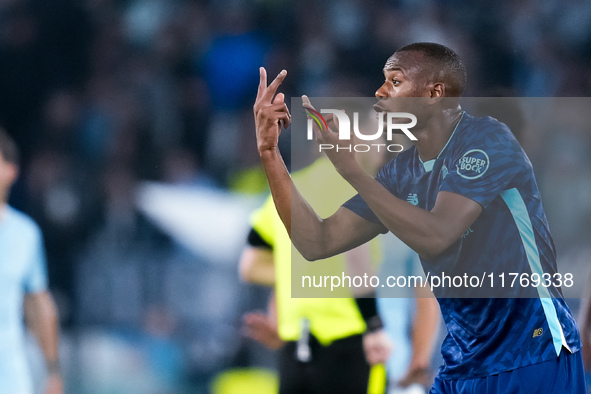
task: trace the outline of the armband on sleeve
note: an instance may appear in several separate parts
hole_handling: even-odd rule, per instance
[[[366,332],[374,332],[383,328],[383,323],[378,313],[376,299],[372,297],[373,298],[355,298],[355,301],[358,307],[360,313],[363,319],[366,324],[367,328]]]

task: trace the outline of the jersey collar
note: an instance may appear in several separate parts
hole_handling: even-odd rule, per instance
[[[435,159],[432,159],[425,162],[423,162],[417,152],[417,155],[424,169],[427,173],[432,171],[435,163],[436,161],[441,155],[445,150],[449,144],[463,119],[465,112],[466,111],[462,111],[461,116],[448,140],[440,152]]]

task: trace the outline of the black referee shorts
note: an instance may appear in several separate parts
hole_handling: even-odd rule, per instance
[[[280,394],[367,394],[370,367],[364,357],[361,335],[355,335],[335,341],[328,346],[322,346],[314,337],[310,336],[309,344],[311,352],[311,360],[307,362],[301,362],[296,359],[297,342],[287,342],[280,351],[279,364]]]

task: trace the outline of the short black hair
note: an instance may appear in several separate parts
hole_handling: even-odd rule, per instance
[[[5,161],[12,164],[17,165],[19,164],[19,152],[16,144],[13,139],[4,129],[0,127],[0,153]]]
[[[432,61],[432,65],[431,70],[426,70],[432,72],[431,78],[441,78],[452,97],[458,97],[462,96],[466,85],[467,75],[465,66],[461,59],[452,49],[440,44],[428,42],[419,42],[406,45],[398,49],[395,53],[408,52],[414,51],[423,53],[428,59]]]

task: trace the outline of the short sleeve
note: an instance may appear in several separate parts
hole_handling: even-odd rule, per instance
[[[357,194],[345,203],[343,206],[365,219],[376,224],[382,224],[378,217],[374,213],[360,195]],[[398,198],[395,179],[395,158],[379,170],[375,178],[377,182],[383,186],[391,193]],[[384,232],[388,232],[384,225]]]
[[[43,241],[41,231],[36,227],[32,237],[31,254],[27,262],[27,270],[24,279],[24,289],[26,293],[38,293],[47,290],[48,284],[46,265],[46,259]]]
[[[502,191],[507,189],[509,184],[520,174],[524,172],[531,164],[520,146],[508,128],[503,124],[491,119],[490,124],[480,130],[473,130],[470,138],[466,138],[467,142],[455,149],[451,167],[442,182],[439,190],[452,192],[469,198],[477,202],[485,209]]]
[[[272,196],[269,196],[263,205],[251,214],[251,225],[253,230],[257,232],[260,238],[273,248],[275,241],[275,234],[274,225],[276,218],[278,215]]]

